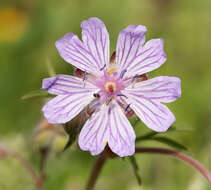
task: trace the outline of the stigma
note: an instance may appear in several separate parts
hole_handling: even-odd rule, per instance
[[[106,82],[104,88],[105,86],[105,90],[109,93],[113,93],[117,90],[116,83],[114,82],[108,81],[110,82]]]

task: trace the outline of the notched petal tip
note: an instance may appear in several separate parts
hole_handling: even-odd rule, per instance
[[[58,76],[54,77],[52,77],[43,79],[42,83],[42,87],[41,90],[48,90],[54,85],[58,78]]]
[[[146,33],[147,32],[147,28],[145,26],[141,25],[130,25],[122,31],[127,32],[129,32],[135,34],[135,35],[142,34],[142,35]]]
[[[96,17],[92,17],[87,20],[82,21],[81,24],[81,28],[92,27],[96,28],[97,27],[105,27],[105,25],[103,21]]]

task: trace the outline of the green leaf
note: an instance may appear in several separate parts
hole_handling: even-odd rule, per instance
[[[143,135],[136,138],[136,142],[138,142],[144,140],[150,139],[159,133],[156,132],[154,131],[147,133]]]
[[[153,138],[149,140],[152,140],[157,141],[168,145],[174,148],[182,150],[188,150],[187,147],[186,147],[183,145],[177,142],[176,141],[166,137],[153,137]]]
[[[141,179],[139,172],[139,168],[135,157],[134,156],[130,156],[130,158],[129,156],[130,162],[133,168],[134,174],[136,178],[139,185],[141,185],[142,182]]]
[[[34,90],[36,91],[32,91],[28,93],[21,97],[22,100],[32,99],[33,98],[48,97],[53,97],[53,95],[48,94],[48,92],[47,91],[39,90]]]

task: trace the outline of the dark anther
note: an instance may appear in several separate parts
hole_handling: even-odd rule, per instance
[[[126,112],[129,108],[131,106],[129,105],[131,104],[128,104],[125,109]]]
[[[100,70],[101,71],[106,67],[106,63]]]
[[[122,70],[120,74],[120,78],[123,78],[124,74],[128,71],[125,69],[123,70]]]
[[[117,94],[117,96],[121,96],[127,98],[127,96],[123,94]]]
[[[131,81],[132,84],[136,78],[140,76],[137,74],[134,76],[133,77]]]
[[[100,98],[100,95],[98,93],[94,93],[93,96],[96,98]]]
[[[84,72],[83,80],[84,82],[87,78],[87,74],[86,69]]]

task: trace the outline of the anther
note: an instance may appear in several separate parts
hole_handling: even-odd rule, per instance
[[[117,96],[119,96],[122,97],[120,96],[127,98],[127,96],[123,94],[117,94]]]
[[[93,96],[96,98],[100,98],[100,95],[98,93],[94,93]]]
[[[135,77],[134,75],[131,81],[131,83],[133,83],[135,79],[140,75],[136,74]]]
[[[95,102],[89,106],[89,109],[93,109],[97,107],[97,106],[101,104],[99,102]]]
[[[106,66],[106,64],[104,64],[104,66],[99,70],[102,71]]]
[[[130,105],[131,104],[128,104],[125,109],[125,112],[129,109]]]
[[[125,68],[124,70],[122,70],[120,74],[120,78],[124,78],[123,77],[127,71]]]
[[[108,112],[109,116],[111,112],[111,107],[109,107]]]
[[[83,80],[84,82],[87,78],[87,74],[86,69],[84,72]]]
[[[49,90],[56,82],[58,80],[59,76],[56,76],[54,80],[53,81],[49,81],[47,85],[45,86],[47,87],[43,87],[39,89],[41,90]],[[44,78],[44,80],[45,80],[45,79]]]

